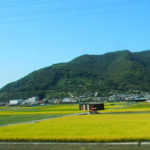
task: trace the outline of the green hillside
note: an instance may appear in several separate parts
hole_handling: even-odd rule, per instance
[[[46,97],[48,99],[54,97],[63,97],[67,96],[69,92],[75,95],[80,95],[84,93],[93,92],[99,92],[100,96],[111,91],[125,92],[128,91],[150,91],[150,51],[137,52],[133,53],[129,51],[125,50],[126,51],[121,51],[109,53],[102,55],[85,55],[78,57],[71,61],[67,63],[62,63],[53,65],[33,72],[21,79],[15,82],[9,84],[4,87],[0,90],[0,100],[5,100],[17,98],[22,98],[24,99],[33,96],[40,96],[40,98]]]

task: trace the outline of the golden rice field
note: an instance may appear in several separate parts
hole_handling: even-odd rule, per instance
[[[0,126],[3,126],[9,124],[21,123],[24,122],[38,120],[51,118],[58,117],[65,115],[67,115],[79,113],[83,113],[86,111],[80,111],[79,109],[79,105],[75,104],[75,105],[66,104],[63,104],[59,105],[47,105],[43,106],[29,107],[0,107]]]
[[[73,116],[57,118],[43,121],[35,123],[22,124],[4,127],[0,127],[0,141],[66,141],[71,142],[69,141],[75,142],[79,141],[80,142],[103,142],[126,141],[150,141],[150,114],[115,114],[111,115],[87,115]]]
[[[150,111],[150,104],[146,102],[142,103],[144,102],[140,103],[137,103],[129,105],[130,106],[124,105],[113,105],[115,106],[110,105],[106,105],[105,109],[106,107],[106,109],[99,112],[146,112]],[[118,108],[119,109],[114,109],[114,108]],[[121,107],[123,108],[120,108]]]
[[[45,115],[43,114],[48,115],[60,115],[58,114],[64,115],[78,113],[85,112],[80,110],[79,109],[79,105],[77,104],[72,104],[74,105],[68,104],[62,104],[64,105],[60,104],[62,105],[51,105],[45,106],[29,107],[5,107],[1,106],[0,109],[0,116],[17,115]],[[125,106],[125,104],[121,103],[119,105],[115,103],[106,103],[105,106],[106,111],[108,109],[114,108],[121,107]]]
[[[61,114],[62,115],[71,114],[84,112],[79,110],[79,105],[77,104],[75,105],[51,105],[45,106],[29,107],[0,107],[0,116],[7,115],[45,115],[43,114],[50,115],[57,115]]]
[[[105,106],[105,110],[109,110],[107,109],[111,110],[109,109],[120,108],[128,106],[127,105],[127,103],[123,102],[114,103],[112,102],[113,103],[108,102],[104,104]]]
[[[116,109],[106,110],[99,111],[102,112],[141,112],[142,111],[143,112],[150,111],[150,108],[141,109],[139,108],[135,109],[131,108],[125,109],[127,108],[122,109],[124,108],[120,109]]]
[[[106,105],[105,107],[105,111],[106,110],[110,109],[109,110],[111,109],[124,107],[127,105]]]
[[[22,124],[0,127],[0,141],[48,141],[81,142],[110,142],[119,141],[117,142],[126,141],[150,141],[150,114],[149,113],[145,114],[111,114],[103,115],[105,114],[95,115],[89,115],[71,116],[65,117],[55,118],[34,123],[30,123]],[[29,115],[51,114],[49,115],[58,114],[71,114],[83,112],[84,111],[79,111],[79,105],[48,105],[50,106],[26,107],[0,107],[0,116],[7,116],[6,118],[13,115]],[[100,112],[127,112],[146,111],[150,111],[150,104],[146,103],[131,104],[129,107],[118,109],[113,109],[115,108],[128,106],[123,103],[115,103],[117,104],[109,103],[105,103],[105,110]]]

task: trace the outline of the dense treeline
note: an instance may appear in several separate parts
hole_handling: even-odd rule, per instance
[[[5,100],[17,98],[21,98],[25,99],[32,96],[38,96],[42,98],[46,97],[48,99],[54,97],[59,97],[59,98],[67,96],[70,92],[75,95],[80,95],[84,93],[94,92],[97,91],[101,95],[114,91],[122,92],[133,91],[150,91],[150,51],[146,51],[133,53],[129,51],[125,50],[126,51],[121,51],[109,53],[102,55],[84,55],[77,58],[67,63],[63,63],[57,64],[35,71],[21,79],[15,82],[9,84],[4,87],[0,90],[0,100]]]

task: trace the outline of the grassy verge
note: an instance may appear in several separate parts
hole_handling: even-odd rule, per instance
[[[18,123],[31,121],[43,119],[50,118],[54,118],[62,115],[12,115],[8,116],[6,115],[4,116],[0,116],[0,126],[8,124],[13,124]]]

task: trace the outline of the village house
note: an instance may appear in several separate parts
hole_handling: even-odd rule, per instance
[[[22,99],[19,99],[15,100],[10,100],[9,103],[10,106],[15,106],[19,105],[24,101]]]
[[[39,97],[34,97],[30,98],[26,100],[21,104],[23,105],[35,105],[39,103]]]
[[[70,104],[77,103],[77,100],[68,98],[64,98],[62,101],[63,104]]]

